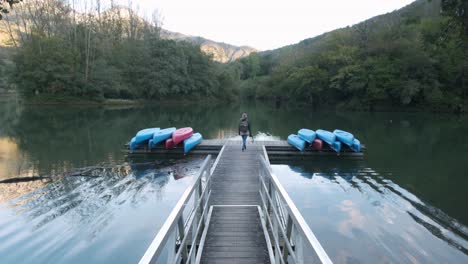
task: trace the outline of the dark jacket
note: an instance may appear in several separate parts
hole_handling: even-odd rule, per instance
[[[245,135],[252,136],[250,123],[247,118],[241,118],[239,124],[238,131],[239,135]]]

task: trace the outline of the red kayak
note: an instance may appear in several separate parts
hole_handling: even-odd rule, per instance
[[[175,145],[172,138],[170,138],[166,140],[165,143],[165,148],[167,149],[171,149],[175,147]]]
[[[323,146],[323,141],[320,139],[317,138],[311,143],[311,147],[315,150],[320,150],[318,151],[322,150]]]
[[[172,135],[172,139],[174,143],[175,146],[184,140],[192,136],[193,134],[193,129],[190,127],[184,127],[186,128],[181,128],[174,131]]]

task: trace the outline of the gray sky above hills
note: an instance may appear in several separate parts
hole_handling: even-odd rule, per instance
[[[384,14],[400,8],[415,0],[286,0],[282,1],[272,0],[240,0],[232,1],[210,0],[132,0],[132,6],[142,15],[150,17],[155,9],[161,14],[163,28],[185,34],[201,36],[206,38],[239,46],[246,45],[262,50],[272,49],[291,44],[335,29],[352,25],[377,15]],[[127,5],[130,0],[118,0],[119,4]]]

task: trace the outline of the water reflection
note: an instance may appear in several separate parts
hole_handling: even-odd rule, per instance
[[[82,168],[74,173],[54,180],[44,187],[0,205],[0,254],[3,263],[37,263],[70,263],[101,262],[134,263],[139,259],[183,192],[188,186],[202,161],[202,157],[179,160],[157,161],[131,160],[123,165]]]
[[[371,168],[367,167],[365,160],[347,160],[333,161],[329,159],[317,159],[307,162],[293,162],[289,165],[274,165],[274,171],[335,263],[361,262],[368,263],[392,262],[399,263],[413,262],[420,263],[434,262],[439,263],[462,263],[468,260],[468,228],[439,209],[422,201],[413,194]]]
[[[54,251],[58,255],[74,254],[70,259],[77,260],[80,252],[88,254],[88,239],[112,261],[112,248],[121,249],[122,240],[107,234],[111,231],[135,242],[136,251],[130,246],[129,251],[139,253],[145,249],[140,246],[154,235],[159,213],[164,214],[171,209],[169,205],[191,178],[184,178],[192,172],[174,162],[163,166],[151,160],[126,160],[122,147],[138,129],[153,126],[191,126],[206,138],[236,138],[240,112],[247,111],[257,140],[284,139],[291,133],[303,127],[329,129],[341,128],[352,132],[368,147],[365,160],[348,162],[336,157],[303,164],[290,164],[297,173],[286,167],[293,192],[299,204],[310,211],[309,216],[330,245],[340,260],[370,262],[407,262],[406,260],[429,260],[427,256],[437,255],[435,259],[445,262],[457,262],[459,254],[468,247],[459,238],[466,239],[468,216],[466,208],[466,188],[468,184],[466,156],[468,152],[468,117],[426,113],[355,113],[316,112],[306,107],[298,108],[290,105],[259,102],[242,102],[233,104],[169,105],[129,108],[42,106],[22,106],[13,101],[1,101],[0,106],[0,179],[30,176],[45,176],[53,179],[24,183],[0,184],[0,199],[5,202],[26,193],[33,192],[3,205],[10,208],[0,210],[0,257],[7,251],[9,264],[17,256],[38,254],[40,260],[49,255],[49,262],[66,260],[45,253],[59,244],[61,235],[65,233],[64,252]],[[22,252],[10,252],[16,241],[28,240]],[[82,234],[77,232],[79,223],[83,223]],[[394,256],[401,246],[402,257]],[[37,243],[43,251],[33,250]],[[370,252],[369,260],[364,257],[365,252]],[[35,226],[34,239],[29,239]],[[101,259],[93,252],[96,262]],[[304,177],[291,177],[300,174]]]

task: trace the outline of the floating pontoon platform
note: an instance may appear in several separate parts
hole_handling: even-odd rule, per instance
[[[285,158],[292,157],[297,158],[315,156],[335,156],[358,157],[362,157],[364,152],[366,149],[365,145],[361,144],[361,152],[355,152],[349,148],[345,148],[338,154],[326,144],[324,144],[324,149],[320,151],[315,150],[310,147],[308,147],[302,152],[287,143],[287,141],[281,140],[273,140],[265,141],[255,141],[254,142],[248,141],[246,151],[249,151],[249,147],[260,146],[264,146],[271,159]],[[191,150],[189,154],[197,154],[206,155],[210,154],[217,155],[221,149],[225,144],[232,145],[238,145],[241,149],[242,142],[239,140],[215,139],[208,139],[203,141],[192,150]],[[150,150],[146,147],[135,149],[131,155],[174,155],[176,156],[185,154],[183,147],[181,144],[170,150],[165,149],[163,145],[159,145]],[[128,145],[126,151],[129,152]]]

